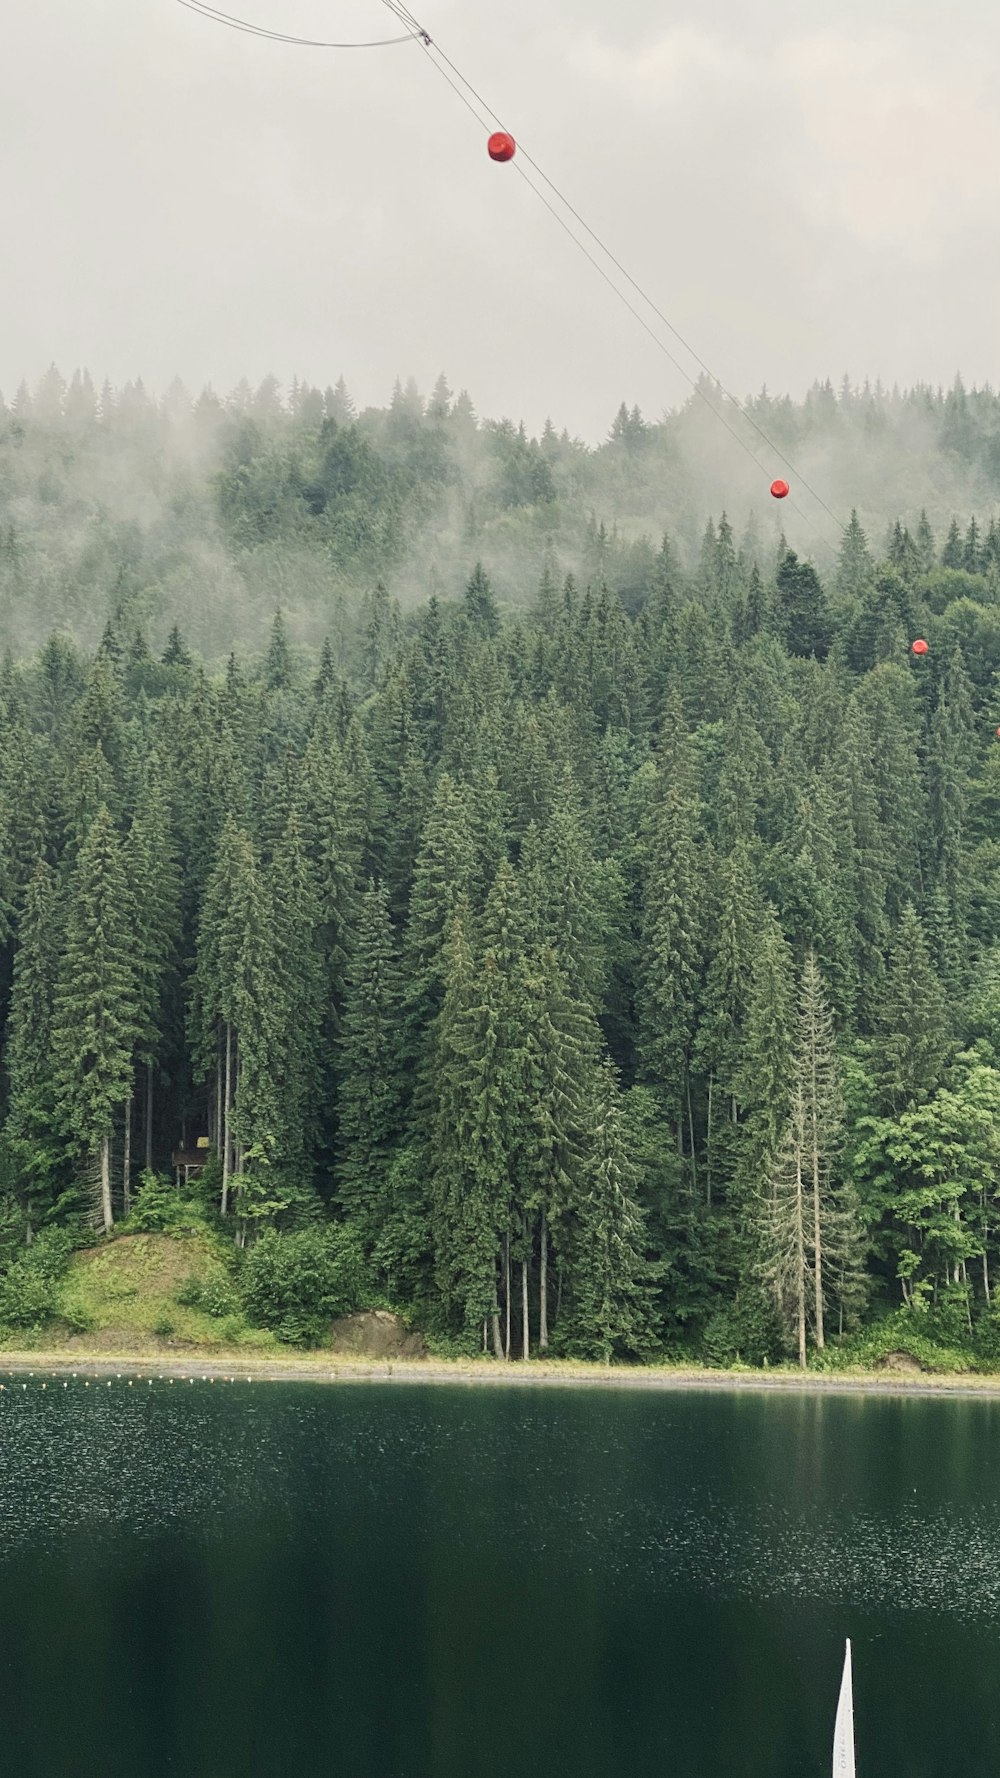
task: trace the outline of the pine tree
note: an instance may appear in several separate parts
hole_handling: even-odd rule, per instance
[[[646,1227],[636,1196],[637,1172],[628,1154],[617,1080],[609,1063],[596,1072],[590,1111],[593,1146],[586,1185],[576,1211],[576,1258],[573,1277],[574,1308],[568,1349],[609,1364],[615,1355],[647,1356],[654,1344],[650,1272],[644,1253]]]
[[[398,1055],[399,1033],[399,972],[385,886],[371,882],[362,903],[356,947],[350,966],[339,1050],[340,1158],[337,1169],[339,1202],[370,1255],[375,1249],[388,1215],[388,1175],[393,1146],[401,1131]]]
[[[688,1129],[690,1166],[694,1185],[697,1169],[690,1072],[696,1021],[702,953],[702,871],[698,838],[698,811],[692,789],[689,747],[674,711],[670,736],[664,737],[653,800],[643,836],[644,866],[644,919],[639,1038],[646,1080],[661,1094],[665,1110],[677,1129],[679,1150],[683,1152],[685,1122]]]
[[[221,955],[233,959],[231,979],[223,987],[235,1034],[235,1089],[231,1119],[236,1151],[233,1183],[238,1220],[237,1241],[241,1245],[288,1209],[287,1176],[283,1176],[282,1138],[284,1129],[280,1074],[282,1032],[289,1024],[288,984],[280,974],[274,941],[274,906],[251,843],[240,835],[234,849],[231,905],[224,911]]]
[[[189,1025],[189,1039],[197,1078],[206,1079],[215,1072],[215,1140],[222,1162],[220,1209],[223,1216],[229,1214],[234,1152],[232,1109],[236,1089],[237,1051],[235,985],[242,934],[232,918],[241,866],[248,864],[249,839],[230,816],[223,825],[199,913],[197,951]]]
[[[905,906],[896,931],[883,998],[877,1018],[875,1062],[881,1097],[887,1110],[896,1113],[929,1097],[941,1080],[948,1057],[950,1032],[945,995],[932,965],[921,921],[912,903]]]
[[[500,628],[500,621],[491,584],[481,562],[478,562],[466,587],[464,597],[464,612],[474,634],[487,638],[498,636]]]
[[[499,1295],[500,1255],[505,1225],[509,1184],[508,1128],[514,1105],[511,1094],[511,1062],[501,1012],[505,983],[493,956],[484,959],[482,973],[476,972],[466,936],[467,910],[458,910],[449,933],[443,1005],[433,1028],[433,1100],[429,1114],[427,1149],[430,1171],[437,1286],[443,1303],[470,1340],[478,1343],[480,1327],[490,1326],[494,1357],[505,1356]]]
[[[5,1060],[9,1089],[8,1109],[2,1136],[11,1156],[18,1193],[25,1210],[29,1240],[53,1206],[61,1154],[56,1137],[56,1090],[52,1051],[54,1000],[58,975],[61,914],[54,873],[42,859],[27,886],[14,963]]]
[[[855,1205],[838,1186],[835,1168],[842,1137],[843,1113],[839,1066],[830,1017],[815,956],[810,952],[803,968],[799,998],[797,1043],[790,1080],[790,1112],[770,1172],[769,1191],[761,1207],[763,1227],[762,1255],[764,1276],[774,1291],[779,1310],[794,1336],[800,1367],[806,1367],[808,1327],[820,1351],[825,1345],[827,1304],[832,1284],[849,1293],[858,1267],[860,1240]]]
[[[276,1051],[269,1064],[278,1077],[281,1099],[281,1119],[277,1171],[282,1196],[290,1213],[310,1216],[317,1210],[313,1174],[320,1119],[321,1045],[326,985],[321,942],[321,904],[297,809],[293,807],[267,873],[267,899],[274,912],[271,939],[278,1004]]]
[[[824,592],[815,569],[808,563],[800,562],[794,551],[788,551],[778,569],[776,579],[777,592],[774,619],[779,634],[791,655],[808,657],[812,655],[821,660],[826,658],[833,636],[832,620]]]
[[[738,1180],[745,1203],[762,1193],[776,1153],[787,1113],[795,1014],[795,973],[793,959],[773,907],[766,908],[753,959],[739,1066],[734,1079],[735,1094],[743,1112]]]
[[[965,560],[965,548],[957,520],[953,516],[941,554],[941,565],[947,569],[963,569]]]
[[[445,953],[454,919],[460,905],[470,897],[473,882],[474,858],[467,796],[447,772],[440,774],[426,819],[415,869],[404,946],[405,965],[403,995],[405,1052],[412,1060],[420,1051],[423,1039],[440,1010],[444,995]]]
[[[68,886],[65,938],[55,989],[52,1046],[58,1105],[68,1135],[99,1169],[101,1218],[106,1233],[114,1222],[111,1177],[111,1142],[116,1112],[130,1093],[132,1060],[138,1025],[138,1001],[134,953],[129,919],[131,908],[121,843],[106,807],[101,807],[82,846]]]
[[[286,691],[292,686],[291,656],[283,614],[279,606],[274,615],[268,649],[264,666],[265,685],[269,691]]]
[[[532,824],[525,837],[520,861],[538,945],[551,947],[574,995],[597,1009],[603,1001],[609,974],[607,935],[623,922],[623,886],[609,867],[598,864],[584,819],[579,795],[571,775],[565,773],[556,793],[557,801],[543,833]]]
[[[126,847],[126,863],[131,899],[138,1023],[137,1056],[144,1069],[144,1166],[150,1172],[153,1164],[153,1087],[155,1066],[163,1051],[166,1036],[167,994],[175,986],[181,941],[180,878],[170,816],[158,760],[151,759]],[[124,1157],[125,1205],[127,1213],[130,1189],[129,1154]],[[126,1110],[126,1138],[131,1135],[131,1098]]]
[[[840,546],[840,557],[836,566],[836,589],[843,599],[859,599],[867,587],[875,568],[856,507],[851,507],[851,515]]]
[[[709,962],[702,999],[703,1012],[695,1053],[696,1065],[707,1080],[707,1115],[705,1184],[707,1205],[712,1205],[714,1191],[732,1176],[738,1143],[739,1097],[737,1089],[743,1050],[743,1029],[748,1010],[761,914],[759,891],[748,845],[741,841],[721,864]]]
[[[921,573],[928,574],[933,570],[936,564],[937,556],[934,533],[925,510],[921,509],[915,539]]]
[[[602,1047],[600,1035],[592,1010],[573,994],[552,947],[527,944],[519,984],[519,1008],[522,1028],[520,1089],[522,1097],[518,1135],[520,1201],[525,1227],[524,1267],[536,1251],[538,1256],[538,1338],[540,1351],[548,1349],[551,1324],[550,1261],[554,1251],[562,1273],[573,1276],[581,1247],[575,1233],[578,1215],[588,1190],[599,1120],[595,1120],[596,1071]],[[525,1332],[522,1346],[527,1357],[528,1340]]]

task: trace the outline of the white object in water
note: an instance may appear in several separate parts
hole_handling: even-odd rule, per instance
[[[853,1709],[852,1665],[851,1644],[849,1638],[846,1643],[845,1659],[834,1733],[833,1760],[833,1778],[856,1778]]]

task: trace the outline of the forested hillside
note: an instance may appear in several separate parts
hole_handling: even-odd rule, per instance
[[[211,1158],[200,1184],[237,1245],[332,1223],[347,1231],[373,1292],[473,1350],[641,1357],[681,1350],[758,1362],[826,1346],[887,1315],[992,1356],[1000,1350],[992,1300],[1000,1246],[1000,536],[1000,401],[990,395],[817,391],[803,407],[771,403],[768,424],[841,487],[877,453],[901,516],[861,492],[841,541],[813,564],[779,537],[774,516],[708,519],[707,417],[695,407],[652,426],[624,408],[601,450],[477,422],[469,402],[399,390],[387,412],[353,416],[346,390],[243,391],[229,404],[93,390],[52,374],[0,415],[0,830],[3,1254],[51,1224],[116,1226],[140,1180],[207,1136]],[[936,479],[954,504],[919,503]]]

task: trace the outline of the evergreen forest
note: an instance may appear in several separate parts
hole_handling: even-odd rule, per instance
[[[758,472],[698,400],[654,423],[624,404],[601,447],[476,416],[468,397],[398,385],[388,408],[357,413],[347,389],[242,385],[231,397],[104,387],[51,371],[0,407],[0,1270],[29,1253],[134,1227],[138,1207],[192,1191],[245,1268],[263,1253],[283,1288],[335,1259],[358,1301],[398,1307],[447,1349],[494,1356],[803,1364],[924,1346],[1000,1363],[1000,413],[992,392],[815,388],[802,404],[760,396],[748,409],[844,514],[843,528],[766,509]],[[207,1162],[187,1187],[176,1170],[192,1152]]]

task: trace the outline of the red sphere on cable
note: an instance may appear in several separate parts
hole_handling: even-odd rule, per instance
[[[781,479],[777,479],[771,484],[770,491],[773,498],[780,500],[785,499],[790,494],[790,487],[787,481]]]
[[[506,132],[500,131],[491,135],[488,142],[488,152],[491,159],[499,163],[505,163],[510,161],[514,158],[516,151],[516,144],[514,138]]]
[[[929,651],[929,646],[926,640],[918,638],[911,644],[911,652],[916,656],[925,656]]]

